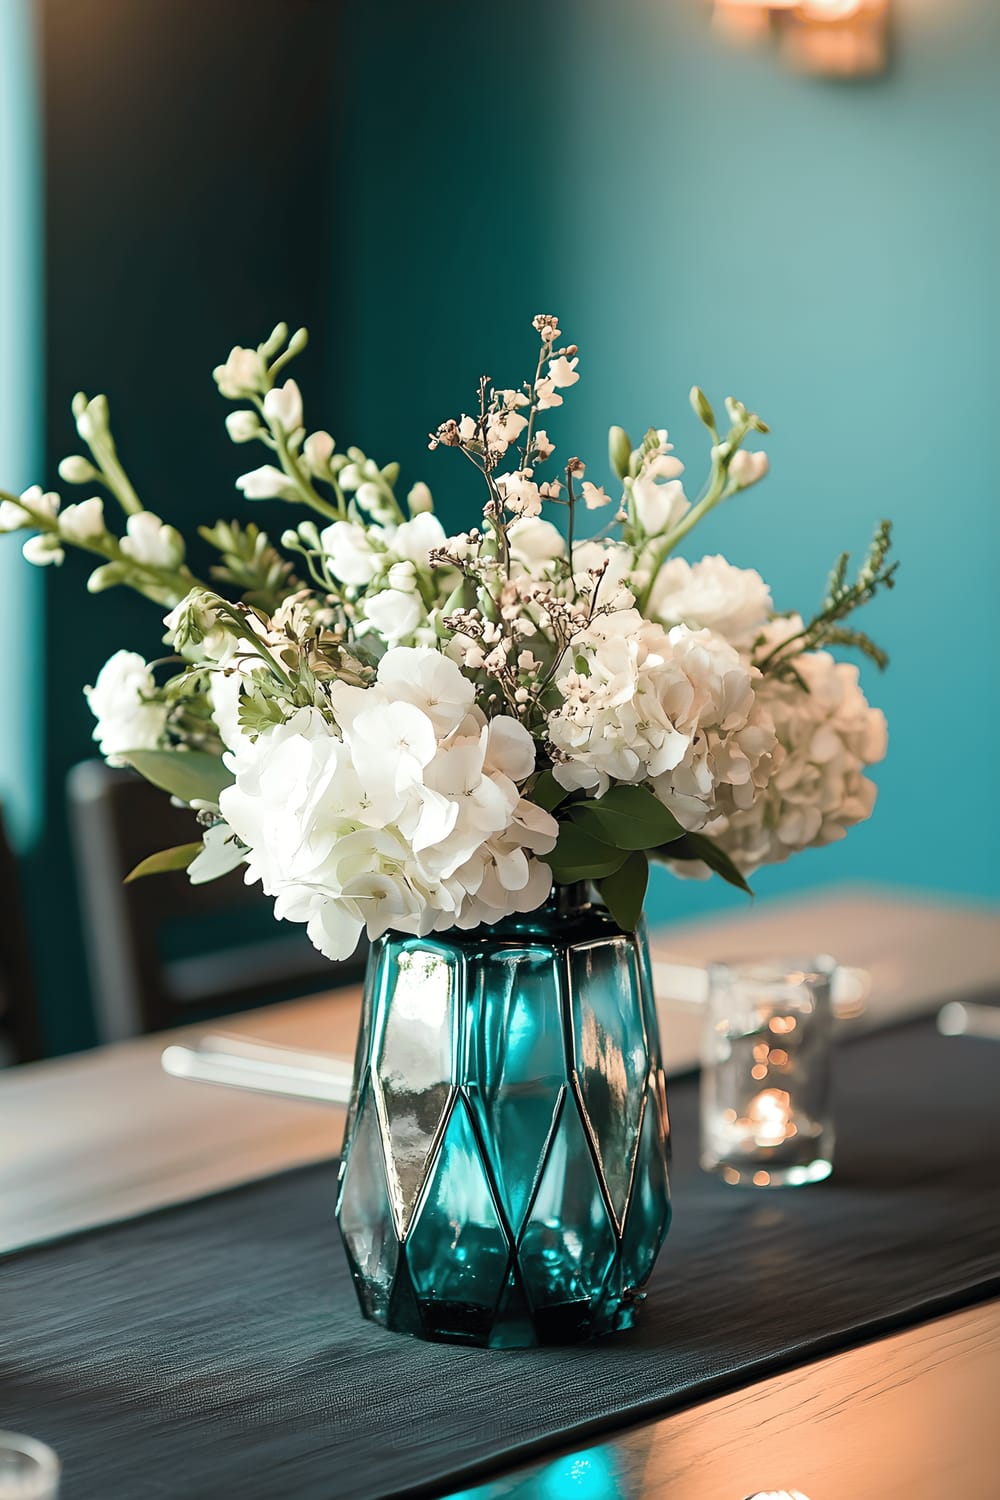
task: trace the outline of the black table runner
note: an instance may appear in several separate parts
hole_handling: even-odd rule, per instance
[[[209,1500],[335,1500],[443,1491],[543,1451],[604,1434],[640,1416],[661,1412],[1000,1291],[1000,1046],[962,1038],[942,1039],[926,1021],[850,1044],[837,1053],[837,1170],[823,1185],[782,1191],[732,1189],[697,1170],[697,1085],[685,1079],[671,1088],[675,1220],[636,1330],[589,1346],[521,1352],[477,1350],[414,1342],[361,1321],[332,1218],[335,1168],[313,1167],[0,1258],[0,1424],[48,1440],[65,1462],[63,1500]]]

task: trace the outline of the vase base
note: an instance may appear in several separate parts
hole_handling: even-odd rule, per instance
[[[584,1300],[556,1304],[531,1314],[525,1312],[498,1319],[494,1309],[465,1303],[420,1303],[405,1317],[366,1312],[367,1317],[388,1330],[428,1342],[459,1344],[479,1348],[510,1349],[575,1345],[629,1329],[634,1325],[636,1307],[642,1300],[642,1294],[637,1293],[621,1301],[615,1308],[595,1308],[590,1301]]]

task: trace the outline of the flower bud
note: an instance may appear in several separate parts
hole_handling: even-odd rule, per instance
[[[409,512],[411,516],[423,513],[433,513],[433,501],[430,489],[423,481],[417,481],[408,492],[407,501]]]
[[[701,388],[696,385],[691,388],[689,396],[691,406],[695,414],[702,423],[713,432],[716,426],[714,410]]]
[[[394,487],[399,478],[400,470],[400,466],[398,462],[391,462],[384,467],[381,471],[381,476],[390,487]]]
[[[286,342],[289,332],[287,323],[279,322],[274,328],[266,341],[261,345],[260,352],[266,360],[270,360],[282,349]]]
[[[68,483],[79,484],[89,483],[100,478],[99,472],[90,461],[80,455],[72,455],[63,459],[58,466],[59,476]]]
[[[128,568],[120,562],[110,562],[97,568],[90,575],[87,582],[88,592],[96,594],[122,583],[128,575]]]
[[[608,447],[609,459],[613,471],[620,480],[624,480],[629,473],[631,456],[631,442],[625,430],[619,426],[613,426],[609,429],[608,440]]]
[[[303,447],[303,456],[312,473],[325,474],[329,470],[330,460],[333,456],[335,446],[333,438],[328,432],[321,430],[311,434],[306,440]]]
[[[230,412],[225,419],[225,424],[228,435],[233,442],[238,444],[250,441],[256,438],[262,430],[255,412],[246,409]]]

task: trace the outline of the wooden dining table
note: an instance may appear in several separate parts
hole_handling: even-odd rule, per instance
[[[947,1492],[968,1500],[994,1500],[1000,1493],[995,1456],[995,1392],[1000,1386],[1000,1300],[918,1324],[656,1419],[634,1423],[598,1445],[509,1472],[472,1493],[485,1498],[517,1494],[663,1496],[673,1500],[741,1500],[761,1492],[797,1492],[808,1500],[938,1500]],[[336,1155],[345,1117],[340,1106],[258,1095],[169,1078],[159,1064],[165,1044],[196,1040],[205,1026],[147,1037],[0,1073],[0,1252],[20,1248]],[[853,888],[764,903],[754,912],[679,925],[652,935],[668,1073],[687,1070],[695,1062],[700,1025],[696,978],[710,959],[829,952],[867,977],[864,1014],[848,1024],[878,1026],[929,1011],[943,1000],[986,993],[1000,979],[1000,922],[992,909],[894,892]],[[360,999],[354,988],[228,1017],[211,1030],[341,1057],[352,1056]]]

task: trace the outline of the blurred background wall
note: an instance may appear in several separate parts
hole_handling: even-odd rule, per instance
[[[994,801],[978,792],[1000,730],[996,685],[998,515],[993,434],[999,306],[993,269],[1000,226],[1000,9],[993,0],[896,0],[894,64],[886,75],[857,85],[792,76],[771,52],[732,51],[710,33],[702,0],[511,0],[502,9],[382,0],[361,8],[308,0],[45,0],[35,14],[44,154],[38,170],[29,73],[3,48],[2,206],[9,231],[0,240],[3,359],[0,446],[4,482],[55,481],[57,460],[76,445],[67,407],[75,388],[107,391],[123,455],[147,504],[185,523],[234,512],[242,454],[228,445],[209,370],[234,342],[256,342],[279,317],[309,323],[315,338],[301,371],[311,421],[430,482],[446,522],[459,523],[479,497],[447,453],[428,454],[423,433],[466,404],[482,369],[508,384],[527,374],[533,312],[556,311],[582,351],[582,380],[550,426],[563,454],[579,452],[603,475],[605,424],[668,425],[696,480],[705,452],[685,394],[695,379],[716,399],[736,393],[773,423],[771,479],[709,520],[697,542],[765,573],[780,607],[812,607],[842,546],[862,553],[876,519],[893,516],[903,565],[898,590],[865,620],[894,658],[888,676],[865,678],[892,725],[877,818],[844,843],[756,877],[761,897],[852,879],[883,881],[982,898],[999,896]],[[3,620],[35,655],[5,653],[0,785],[15,792],[52,1048],[83,1046],[91,1039],[62,792],[66,769],[92,750],[80,687],[121,643],[155,655],[159,623],[149,606],[113,593],[84,602],[79,564],[26,577],[11,539],[0,539]],[[721,886],[680,886],[660,877],[650,898],[652,919],[683,918],[741,899]],[[25,55],[27,0],[0,0],[0,25]],[[27,660],[44,664],[43,721],[32,717]],[[45,208],[43,274],[32,252],[36,202]]]

